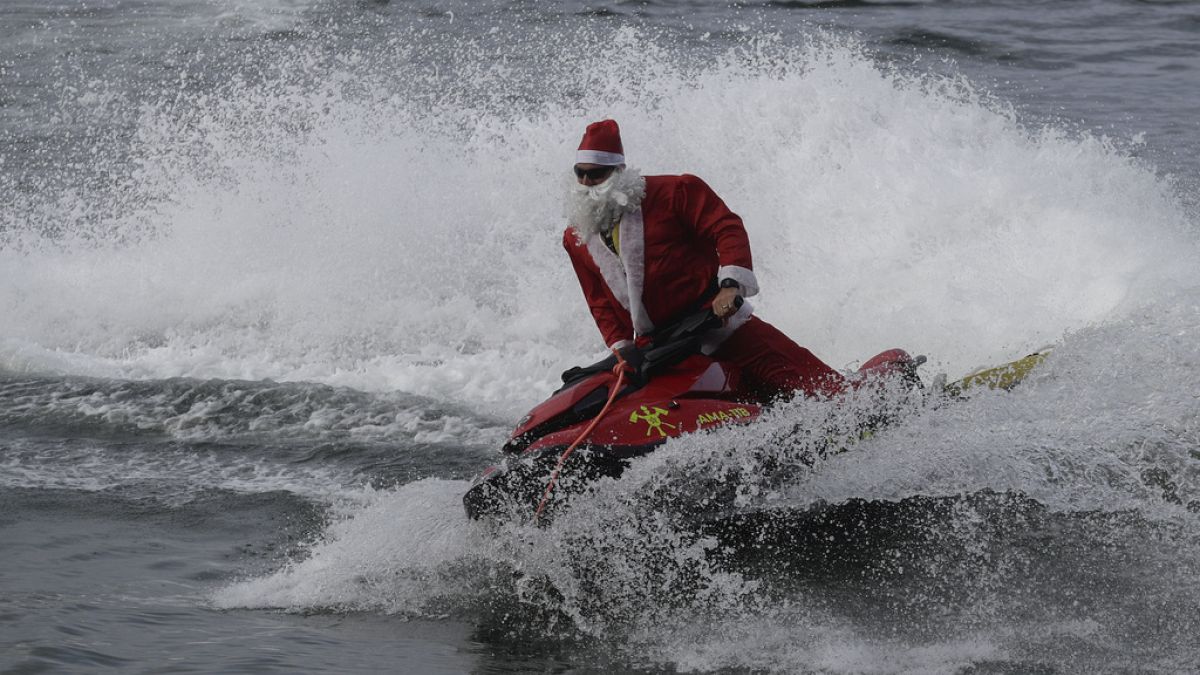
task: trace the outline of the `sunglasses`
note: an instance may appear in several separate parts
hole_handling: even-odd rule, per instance
[[[574,172],[577,178],[582,179],[598,180],[604,178],[610,174],[615,170],[616,166],[607,166],[590,169],[582,169],[576,166]]]

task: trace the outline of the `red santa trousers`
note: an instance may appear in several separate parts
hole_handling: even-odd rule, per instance
[[[831,396],[843,391],[847,385],[845,376],[828,366],[807,349],[797,344],[769,323],[752,316],[746,323],[735,331],[712,355],[717,360],[739,366],[742,372],[741,388],[763,400],[767,400],[799,391],[808,396]]]

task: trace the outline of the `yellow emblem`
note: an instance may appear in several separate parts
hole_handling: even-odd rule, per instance
[[[663,427],[674,429],[678,427],[663,421],[662,418],[670,414],[667,410],[657,407],[649,408],[643,405],[639,410],[632,413],[629,419],[630,423],[635,423],[639,421],[645,421],[648,425],[646,435],[649,436],[652,431],[657,431],[661,437],[667,437],[667,433]]]
[[[740,407],[723,410],[701,413],[697,417],[696,422],[698,426],[724,423],[730,421],[749,418],[752,415],[748,409]]]

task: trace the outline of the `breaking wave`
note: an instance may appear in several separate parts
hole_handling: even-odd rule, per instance
[[[1106,140],[1023,126],[1013,112],[962,81],[897,71],[830,37],[790,46],[765,38],[730,52],[692,60],[645,35],[627,31],[512,42],[498,60],[483,58],[449,38],[420,53],[405,42],[323,58],[284,49],[274,70],[229,82],[183,109],[163,103],[140,108],[134,143],[99,166],[126,176],[118,188],[94,195],[57,194],[19,200],[2,231],[0,305],[5,317],[0,364],[5,370],[144,379],[175,377],[307,381],[374,391],[402,391],[513,416],[536,400],[558,369],[600,348],[558,244],[560,177],[584,122],[608,114],[622,122],[631,162],[647,173],[691,171],[703,176],[747,222],[764,288],[759,313],[838,367],[895,344],[930,355],[934,366],[955,374],[1022,354],[1084,327],[1117,319],[1169,292],[1196,287],[1194,231],[1167,184]],[[600,43],[614,43],[608,60],[585,67],[578,59]]]

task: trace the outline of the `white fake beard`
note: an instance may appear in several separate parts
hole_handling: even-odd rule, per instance
[[[645,194],[645,180],[637,169],[617,169],[605,182],[592,186],[585,186],[578,183],[575,176],[571,174],[564,201],[564,213],[570,225],[578,231],[583,239],[610,230],[624,214],[639,209]]]

